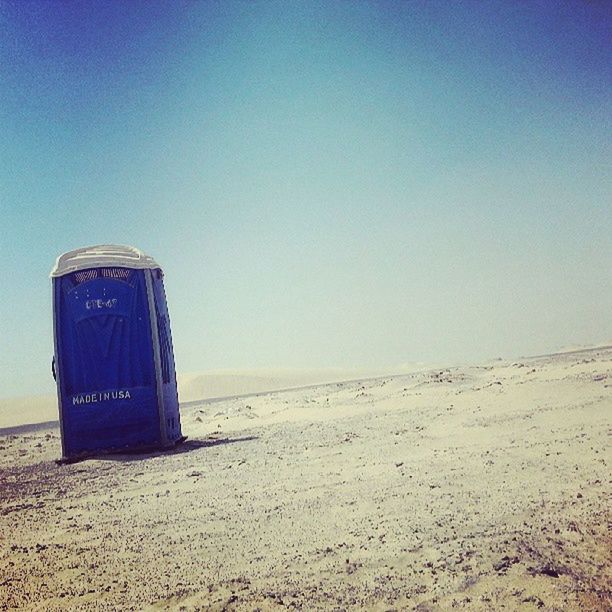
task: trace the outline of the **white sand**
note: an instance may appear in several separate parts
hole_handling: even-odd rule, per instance
[[[192,374],[178,374],[179,395],[181,403],[204,399],[227,397],[271,391],[284,390],[329,383],[370,378],[389,374],[389,370],[332,368],[315,369],[283,368],[262,368],[250,370],[215,370]],[[409,373],[425,368],[423,364],[408,364],[393,369],[393,373]]]
[[[180,403],[192,402],[196,400],[228,397],[270,391],[281,390],[339,381],[343,381],[383,375],[390,372],[378,370],[330,368],[322,369],[261,368],[250,370],[213,370],[195,373],[177,374]],[[57,396],[53,394],[36,396],[0,399],[0,429],[47,422],[58,420]],[[395,368],[392,373],[413,371],[424,367],[416,363]]]
[[[36,396],[0,399],[0,429],[25,425],[23,424],[39,423],[58,420],[57,399],[55,395],[42,395]]]
[[[511,362],[440,370],[192,405],[183,412],[183,429],[190,439],[175,452],[107,457],[59,467],[53,460],[60,452],[58,432],[52,429],[0,438],[0,607],[51,609],[178,609],[357,609],[602,610],[611,608],[610,463],[609,433],[612,422],[612,348]]]

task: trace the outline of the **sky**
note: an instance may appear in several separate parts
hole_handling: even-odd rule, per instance
[[[607,2],[293,2],[20,2],[0,1],[0,262],[0,397],[54,392],[49,366],[53,350],[50,271],[58,254],[81,246],[110,243],[134,245],[155,257],[164,269],[178,371],[272,367],[393,367],[418,361],[455,363],[532,354],[612,340],[612,183],[611,179],[612,5]]]

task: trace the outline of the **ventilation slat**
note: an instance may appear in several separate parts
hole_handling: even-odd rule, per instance
[[[74,280],[77,285],[94,279],[98,277],[98,269],[89,269],[91,270],[86,270],[78,272],[74,274]]]
[[[116,279],[121,280],[127,280],[130,274],[130,270],[126,268],[102,268],[101,271],[103,277]]]
[[[114,268],[94,268],[77,272],[72,275],[74,284],[77,285],[102,277],[120,281],[129,282],[132,271],[128,268],[116,267]]]

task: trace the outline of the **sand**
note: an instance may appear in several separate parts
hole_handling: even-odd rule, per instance
[[[612,422],[612,347],[586,351],[368,379],[210,402],[191,403],[182,411],[183,429],[190,439],[175,452],[110,456],[69,465],[54,463],[60,452],[58,428],[52,427],[0,437],[0,608],[41,609],[346,609],[603,610],[612,608],[611,518],[610,429]]]
[[[184,404],[203,399],[215,399],[278,390],[283,390],[326,383],[351,380],[388,374],[390,370],[331,368],[312,369],[300,368],[261,368],[248,370],[211,370],[202,372],[178,374],[178,390],[180,401]],[[0,398],[0,430],[18,427],[29,424],[52,423],[58,421],[57,395],[52,394],[12,398]],[[410,372],[425,367],[421,364],[406,364],[395,368],[393,372]]]

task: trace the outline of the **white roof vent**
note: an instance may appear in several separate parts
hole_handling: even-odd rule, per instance
[[[161,268],[155,260],[135,247],[119,245],[99,245],[80,248],[63,254],[57,258],[56,263],[50,274],[51,277],[59,277],[79,270],[102,267],[114,267],[144,269],[148,268],[152,269]]]

